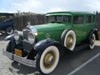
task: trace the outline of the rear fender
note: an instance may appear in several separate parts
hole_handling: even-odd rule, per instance
[[[90,39],[92,34],[94,33],[96,37],[96,40],[98,40],[98,36],[97,32],[98,30],[97,29],[93,29],[90,33],[89,39]]]
[[[89,41],[93,33],[94,33],[96,37],[96,41],[98,39],[97,30],[98,29],[94,29],[92,30],[91,30],[86,39],[86,42],[89,43]]]
[[[100,40],[100,32],[99,34],[100,31],[96,29],[94,33],[95,33],[96,37],[96,40]]]

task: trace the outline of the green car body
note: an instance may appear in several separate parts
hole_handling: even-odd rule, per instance
[[[24,29],[21,31],[15,31],[14,34],[7,37],[6,36],[6,40],[10,40],[10,41],[6,49],[6,51],[3,51],[4,55],[5,55],[11,59],[28,66],[32,67],[36,67],[39,72],[43,74],[49,74],[54,71],[59,61],[60,55],[62,51],[61,50],[63,49],[68,50],[75,51],[75,48],[78,44],[87,43],[91,50],[92,49],[94,48],[95,39],[97,38],[97,34],[96,36],[97,31],[95,27],[95,15],[94,13],[84,12],[51,12],[46,14],[46,24],[38,25],[29,25]]]
[[[78,43],[86,39],[88,34],[89,34],[89,33],[95,26],[95,20],[94,22],[95,18],[94,16],[96,15],[93,13],[79,12],[56,12],[52,13],[47,13],[46,17],[47,16],[67,16],[65,15],[71,16],[71,22],[67,23],[68,22],[56,23],[57,22],[53,23],[47,23],[47,24],[32,26],[37,29],[38,35],[37,37],[38,41],[45,39],[46,39],[46,36],[48,33],[50,38],[55,40],[61,42],[61,36],[62,32],[66,29],[70,30],[71,28],[74,32],[75,31],[76,36],[77,40],[77,44]],[[73,21],[73,16],[77,16],[78,14],[79,16],[82,15],[84,19],[83,18],[83,23],[81,24],[74,24]],[[87,15],[92,16],[92,18],[91,23],[86,23],[86,19],[85,19]]]

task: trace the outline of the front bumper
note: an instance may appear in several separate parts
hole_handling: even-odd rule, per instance
[[[19,56],[15,54],[13,54],[4,50],[3,49],[3,54],[9,58],[22,64],[30,67],[36,67],[36,60],[32,61],[34,60],[30,60]]]

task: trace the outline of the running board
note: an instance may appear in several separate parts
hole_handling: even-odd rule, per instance
[[[83,44],[81,44],[75,47],[76,48],[72,51],[74,52],[78,52],[76,51],[82,50],[88,47],[89,45],[85,43]]]

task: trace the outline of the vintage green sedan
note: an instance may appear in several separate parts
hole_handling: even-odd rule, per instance
[[[94,13],[84,12],[69,12],[65,11],[67,12],[51,12],[46,14],[46,24],[40,25],[29,25],[21,31],[15,30],[13,35],[8,36],[7,35],[6,40],[10,40],[8,45],[6,49],[7,50],[3,50],[3,54],[10,58],[11,59],[25,65],[32,67],[36,67],[36,68],[40,73],[45,74],[49,74],[54,71],[58,64],[62,51],[63,50],[77,51],[76,50],[75,48],[81,44],[85,43],[90,49],[93,49],[95,45],[95,40],[96,40],[98,36],[97,35],[97,30],[95,27],[95,15]]]

